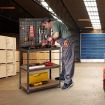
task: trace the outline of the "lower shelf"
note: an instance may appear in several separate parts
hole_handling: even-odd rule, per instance
[[[25,83],[21,85],[23,86],[21,86],[27,93],[34,92],[40,90],[48,89],[51,88],[58,87],[59,86],[60,88],[60,82],[55,80],[49,80],[47,84],[39,85],[40,86],[29,87],[29,90],[27,90],[27,84]]]

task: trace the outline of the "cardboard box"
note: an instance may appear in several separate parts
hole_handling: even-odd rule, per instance
[[[7,63],[15,62],[15,51],[13,50],[11,51],[7,50],[7,56],[6,54],[7,59]]]
[[[0,34],[0,49],[6,49],[6,36],[1,36]]]
[[[6,64],[0,64],[0,78],[6,77]]]
[[[6,49],[16,49],[16,38],[12,37],[6,37]]]
[[[4,50],[0,50],[0,63],[6,63],[6,51]]]
[[[20,52],[18,51],[15,52],[15,58],[16,56],[15,60],[18,61],[20,60]]]
[[[6,72],[7,76],[12,76],[16,75],[16,68],[15,64],[11,63],[12,64],[7,64],[6,68],[7,66],[6,70],[7,74]]]
[[[17,62],[15,63],[16,67],[16,72],[19,72],[19,63],[21,62]]]

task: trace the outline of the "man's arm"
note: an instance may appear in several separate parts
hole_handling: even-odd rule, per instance
[[[51,40],[52,41],[56,41],[59,37],[59,32],[56,32],[52,35]],[[68,46],[70,42],[66,39],[65,39],[63,43],[63,46],[61,47],[68,47]]]
[[[54,32],[56,33],[53,33],[51,37],[48,38],[48,41],[57,40],[59,37],[59,32]]]
[[[52,34],[52,38],[55,40],[59,38],[59,32],[54,32],[56,33]]]

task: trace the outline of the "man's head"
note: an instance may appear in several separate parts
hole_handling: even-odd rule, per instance
[[[43,28],[44,27],[46,29],[51,29],[52,27],[52,21],[54,20],[50,19],[52,18],[46,17],[42,20],[41,24]]]

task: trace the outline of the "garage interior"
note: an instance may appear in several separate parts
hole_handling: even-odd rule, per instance
[[[65,105],[63,104],[70,105],[105,105],[105,70],[104,72],[105,64],[105,23],[105,17],[104,10],[105,4],[104,0],[0,0],[0,57],[1,58],[0,63],[0,101],[1,105],[54,105],[52,104],[59,105]],[[35,92],[28,94],[26,92],[19,88],[19,80],[20,76],[19,72],[20,68],[19,63],[20,65],[20,54],[19,56],[20,48],[19,46],[20,42],[20,19],[41,19],[45,17],[49,17],[57,19],[62,22],[67,26],[70,31],[75,42],[75,72],[73,80],[74,82],[74,86],[65,90],[59,88],[55,88],[43,90]],[[93,10],[94,14],[90,16],[85,6],[93,8],[91,7],[95,5],[89,6],[89,1],[91,5],[94,2],[96,2],[98,10],[98,15],[96,10]],[[47,56],[43,53],[39,54],[38,53],[34,55],[33,53],[32,57],[34,56],[38,58],[43,58]],[[54,78],[59,75],[59,71],[55,69],[52,73]],[[58,55],[54,53],[53,58],[58,58]],[[87,43],[92,40],[95,41],[92,43]],[[23,78],[25,78],[25,74],[23,71]],[[96,15],[96,18],[99,14],[99,19],[95,18]],[[88,40],[83,38],[89,38]],[[28,56],[24,54],[24,57]],[[25,64],[28,61],[24,61]],[[4,68],[6,70],[4,73]],[[88,2],[87,4],[84,2]],[[96,19],[96,24],[95,22]],[[8,48],[11,47],[13,48]],[[15,73],[14,71],[15,68]],[[62,81],[61,84],[62,86]]]

